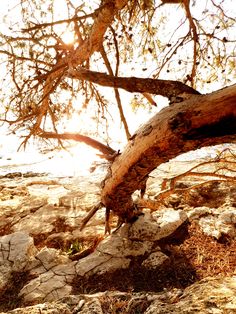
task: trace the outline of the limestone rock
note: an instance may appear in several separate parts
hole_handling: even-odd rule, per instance
[[[177,210],[167,209],[165,210],[158,211],[152,214],[147,214],[140,216],[138,220],[132,224],[129,230],[129,238],[132,239],[151,241],[156,241],[166,237],[170,235],[181,225],[188,219],[187,214],[181,210]]]
[[[0,237],[0,263],[4,265],[4,262],[11,262],[12,266],[12,271],[21,271],[26,266],[30,259],[32,259],[37,252],[37,250],[34,244],[34,239],[27,234],[23,232],[15,232],[15,233],[7,235]]]
[[[72,314],[72,312],[66,304],[53,302],[54,303],[50,303],[46,302],[48,303],[39,304],[32,306],[21,308],[16,309],[11,311],[9,311],[6,313],[13,314],[40,314],[38,313],[47,314]],[[4,313],[0,313],[1,314],[3,314]]]
[[[165,255],[165,254],[160,251],[157,251],[150,254],[147,259],[146,259],[142,262],[142,266],[148,269],[152,269],[154,270],[156,269],[165,263],[169,260],[169,257]]]
[[[49,270],[58,265],[63,264],[69,263],[71,262],[68,256],[65,254],[59,253],[61,252],[55,249],[45,247],[39,252],[35,255],[35,259],[30,262],[27,267],[27,270],[31,270],[31,274],[35,274],[33,275],[44,273]]]
[[[76,271],[79,276],[90,276],[94,274],[102,274],[106,272],[109,272],[114,271],[117,269],[126,268],[128,267],[130,263],[130,259],[123,257],[113,257],[112,255],[103,253],[98,251],[99,250],[95,250],[95,252],[94,252],[88,256],[78,261],[78,262],[75,267],[76,267]]]
[[[189,219],[197,221],[201,227],[203,232],[208,235],[214,237],[218,239],[222,236],[226,235],[233,239],[236,237],[236,230],[235,226],[236,220],[236,207],[226,206],[215,208],[210,208],[203,206],[205,207],[198,207],[191,209],[188,213]]]
[[[151,304],[149,308],[145,312],[145,314],[190,314],[194,313],[203,314],[210,314],[214,313],[218,314],[224,313],[231,314],[236,313],[236,276],[232,277],[220,278],[207,278],[200,281],[186,288],[182,296],[176,296],[176,298],[169,300],[165,300],[165,302],[159,298]]]
[[[48,233],[52,231],[54,229],[53,222],[55,222],[59,215],[59,210],[54,207],[53,205],[49,204],[47,204],[39,209],[35,212],[31,214],[21,218],[18,223],[13,226],[14,230],[25,230],[35,235],[35,234]],[[63,210],[60,210],[61,217],[63,214]]]
[[[96,273],[97,275],[101,275],[105,273],[111,273],[119,269],[126,269],[129,267],[131,260],[131,259],[123,257],[113,257],[113,258],[109,260],[103,265],[99,265],[96,269]]]
[[[81,314],[103,314],[102,308],[100,303],[98,299],[97,298],[93,298],[93,299],[89,301],[86,303],[85,304],[79,312]]]
[[[102,274],[106,272],[112,272],[118,269],[128,268],[131,261],[131,257],[143,256],[152,252],[153,242],[169,235],[175,231],[187,218],[187,215],[182,211],[177,211],[171,210],[171,211],[158,214],[140,216],[138,220],[133,224],[127,224],[123,226],[115,233],[109,236],[102,241],[100,243],[92,254],[82,259],[77,263],[76,268],[77,274],[81,276],[90,276],[94,274]],[[168,259],[162,252],[155,253],[143,264],[148,267],[157,267],[159,263],[161,264]]]
[[[75,266],[77,262],[73,262],[64,254],[58,253],[60,252],[56,250],[51,248],[44,248],[36,255],[34,260],[30,263],[27,269],[30,270],[30,274],[39,276],[32,280],[22,288],[19,295],[24,298],[25,303],[35,302],[50,301],[54,301],[62,298],[67,296],[71,293],[72,289],[71,284],[76,274]]]
[[[112,234],[100,242],[94,252],[88,256],[80,260],[76,266],[76,270],[78,275],[83,276],[85,275],[90,276],[93,274],[102,274],[108,272],[112,272],[118,269],[128,268],[131,260],[130,257],[133,256],[141,256],[146,253],[150,253],[154,242],[149,241],[131,240],[129,238],[129,231],[130,225],[126,224],[120,228],[119,232]]]
[[[4,187],[1,191],[1,195],[0,200],[2,201],[10,199],[13,199],[15,197],[21,197],[29,195],[29,193],[26,187],[22,186],[23,187],[18,187],[12,186],[14,187]]]
[[[18,272],[24,270],[33,258],[37,251],[35,247],[33,242],[33,238],[27,234],[22,232],[15,232],[17,233],[7,235],[0,237],[0,289],[4,289],[7,285],[9,280],[11,279],[11,275],[13,271]]]
[[[80,204],[80,198],[82,198],[83,194],[84,193],[76,193],[79,194],[75,196],[75,194],[71,193],[72,194],[68,194],[59,198],[59,206],[69,208],[77,208]]]
[[[149,241],[145,241],[145,238],[143,241],[139,240],[138,241],[134,240],[130,240],[128,234],[125,236],[121,236],[123,235],[123,231],[128,231],[129,225],[127,225],[120,227],[122,228],[119,233],[115,234],[113,234],[105,239],[98,245],[97,250],[105,254],[109,254],[113,256],[114,257],[119,257],[138,256],[143,255],[146,253],[150,252],[153,245],[153,242]]]
[[[9,261],[3,261],[5,262],[0,262],[0,290],[4,289],[4,287],[6,287],[9,280],[10,280],[12,271],[11,264]]]
[[[205,206],[200,206],[202,207],[197,207],[189,209],[187,207],[186,211],[187,209],[187,214],[189,218],[190,221],[195,220],[199,220],[199,218],[203,216],[207,216],[213,213],[213,209]]]
[[[72,288],[66,281],[66,276],[56,275],[50,270],[36,278],[31,281],[20,290],[19,296],[24,298],[24,303],[32,303],[50,301],[54,301],[66,296],[70,295]]]

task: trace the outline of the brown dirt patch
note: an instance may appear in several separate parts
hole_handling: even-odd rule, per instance
[[[70,226],[66,223],[66,219],[63,217],[58,217],[52,224],[54,227],[52,231],[50,232],[38,234],[37,235],[31,234],[31,235],[34,239],[34,245],[39,249],[40,249],[45,246],[52,248],[63,250],[68,246],[68,241],[63,238],[65,237],[60,236],[56,237],[50,241],[49,242],[48,237],[53,234],[62,234],[65,232],[71,232],[76,228]]]
[[[10,234],[13,232],[12,229],[12,223],[8,223],[4,225],[0,228],[0,236],[2,236]]]
[[[28,272],[12,272],[10,280],[9,279],[8,284],[4,289],[0,290],[0,312],[4,312],[9,311],[22,306],[22,299],[18,295],[20,291],[23,287],[29,280],[34,278],[30,276]]]

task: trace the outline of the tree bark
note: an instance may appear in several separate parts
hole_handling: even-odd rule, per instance
[[[236,84],[231,86],[207,95],[194,95],[189,99],[165,108],[158,113],[143,126],[132,136],[123,153],[116,158],[111,166],[110,173],[104,182],[104,186],[102,192],[102,203],[107,209],[112,211],[121,218],[122,221],[131,221],[135,215],[135,207],[132,199],[132,195],[136,190],[143,189],[149,173],[154,170],[157,166],[183,153],[191,151],[205,146],[209,146],[229,142],[236,143]]]
[[[199,92],[187,85],[179,81],[166,80],[146,78],[128,77],[120,77],[108,75],[104,73],[97,72],[84,69],[81,66],[78,70],[69,69],[67,76],[75,78],[77,79],[89,81],[99,85],[108,87],[121,88],[129,92],[151,93],[152,94],[161,95],[169,98],[177,96],[184,93],[191,94],[200,94]]]

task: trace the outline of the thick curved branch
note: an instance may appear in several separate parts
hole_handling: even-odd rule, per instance
[[[121,88],[129,92],[151,93],[152,94],[160,95],[170,98],[175,97],[180,95],[184,93],[189,94],[200,94],[199,92],[183,83],[178,81],[164,80],[147,78],[127,77],[117,77],[94,71],[90,71],[81,67],[76,70],[70,69],[67,74],[68,76],[76,79],[89,81],[102,86],[112,87],[117,88]]]
[[[150,172],[159,165],[181,154],[201,147],[214,145],[229,142],[236,143],[236,84],[208,95],[194,96],[185,101],[163,109],[144,125],[131,139],[122,154],[116,158],[111,167],[110,176],[105,180],[102,192],[102,202],[107,209],[111,210],[120,217],[124,221],[130,221],[135,215],[135,209],[132,198],[133,192],[143,188]]]

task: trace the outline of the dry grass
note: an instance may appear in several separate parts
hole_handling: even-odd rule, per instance
[[[232,275],[236,268],[236,239],[231,240],[226,237],[222,237],[217,241],[211,237],[206,235],[201,232],[200,228],[197,223],[192,223],[189,228],[190,237],[181,245],[177,249],[182,252],[186,255],[189,261],[194,268],[196,272],[197,277],[200,279],[204,278],[208,276],[215,276],[219,275],[223,276]]]

